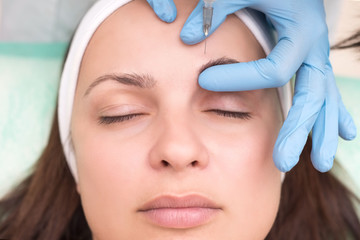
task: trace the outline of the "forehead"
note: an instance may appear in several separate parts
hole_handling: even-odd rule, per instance
[[[205,42],[190,46],[183,43],[179,36],[182,27],[191,11],[195,7],[196,1],[177,1],[178,16],[176,20],[170,24],[160,21],[153,12],[146,1],[133,1],[117,10],[102,23],[93,36],[84,55],[80,71],[79,82],[95,80],[99,75],[114,72],[132,72],[152,75],[158,79],[174,79],[173,76],[194,77],[200,67],[210,60],[225,57],[233,58],[239,61],[250,61],[264,57],[263,50],[246,26],[235,16],[229,16],[216,32],[206,40],[207,50],[204,54]]]

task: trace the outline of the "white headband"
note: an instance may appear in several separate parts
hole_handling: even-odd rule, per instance
[[[81,22],[75,33],[64,67],[61,78],[58,101],[58,117],[60,136],[66,159],[72,174],[76,182],[78,182],[78,178],[77,167],[73,147],[71,141],[71,137],[70,130],[73,105],[78,76],[83,55],[88,44],[94,33],[101,23],[117,9],[132,0],[98,0],[87,13]],[[263,14],[249,9],[237,11],[235,15],[239,17],[252,32],[262,47],[267,56],[275,44],[275,38],[272,31],[269,27]],[[289,84],[278,89],[282,110],[285,118],[291,106],[291,89]]]

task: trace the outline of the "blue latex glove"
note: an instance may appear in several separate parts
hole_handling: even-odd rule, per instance
[[[157,16],[162,20],[169,23],[174,21],[176,17],[177,13],[176,7],[173,1],[174,0],[147,0],[147,1],[153,9]]]
[[[284,86],[297,71],[293,105],[280,132],[274,149],[273,156],[275,164],[279,170],[286,172],[296,165],[310,131],[312,130],[313,146],[311,156],[314,167],[321,172],[325,172],[331,169],[336,151],[339,134],[343,139],[352,140],[356,135],[356,127],[350,115],[345,108],[336,85],[331,65],[329,61],[329,45],[323,0],[216,0],[213,5],[214,9],[213,21],[210,34],[218,28],[228,15],[242,8],[249,7],[264,12],[277,31],[279,39],[278,43],[267,58],[252,62],[215,66],[205,70],[199,77],[199,86],[212,91],[241,91]],[[204,3],[200,1],[187,20],[180,34],[183,41],[188,44],[195,44],[205,39],[202,28],[202,11]],[[165,19],[176,19],[176,10],[172,0],[148,0],[160,18]],[[171,11],[165,10],[171,5]]]

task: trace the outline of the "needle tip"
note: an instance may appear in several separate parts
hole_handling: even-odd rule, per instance
[[[207,37],[209,33],[209,27],[207,24],[206,27],[205,25],[203,29],[205,37]]]

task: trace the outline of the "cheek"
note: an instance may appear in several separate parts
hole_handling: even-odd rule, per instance
[[[233,225],[234,233],[239,233],[238,239],[264,239],[271,227],[275,219],[280,199],[281,182],[280,177],[280,173],[276,168],[272,159],[272,153],[278,131],[278,128],[270,128],[265,124],[250,124],[241,134],[236,134],[232,137],[221,140],[218,134],[217,139],[221,142],[221,146],[215,147],[215,142],[212,148],[218,150],[213,152],[213,159],[219,159],[215,163],[221,185],[222,193],[228,201],[226,212],[229,216]],[[242,226],[241,232],[237,231],[238,226]]]
[[[78,168],[80,193],[83,207],[89,225],[93,233],[101,239],[108,239],[101,236],[105,233],[111,236],[125,236],[127,231],[131,226],[132,214],[136,211],[136,207],[134,197],[138,195],[139,187],[144,178],[138,177],[144,175],[144,162],[140,159],[146,159],[144,156],[144,151],[139,151],[139,145],[144,145],[131,139],[124,141],[118,141],[115,135],[95,130],[94,126],[87,126],[85,121],[78,125],[74,125],[73,139]],[[85,129],[93,129],[90,131]]]

